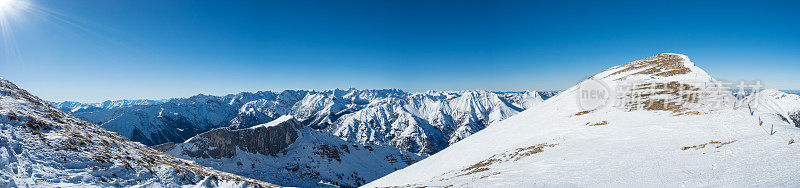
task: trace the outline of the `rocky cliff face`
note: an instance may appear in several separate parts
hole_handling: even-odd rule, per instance
[[[337,185],[335,186],[354,187],[359,186],[420,160],[421,156],[392,147],[373,145],[365,145],[347,142],[326,132],[321,132],[311,128],[301,126],[299,122],[290,116],[281,116],[274,121],[242,129],[220,128],[196,136],[183,143],[158,145],[159,150],[178,157],[195,161],[199,164],[207,165],[220,170],[275,183],[284,186],[315,187]]]
[[[796,127],[800,127],[800,111],[795,112],[791,113],[790,112],[789,116],[791,120],[792,122],[793,120],[793,122]]]
[[[294,142],[298,137],[297,129],[301,127],[300,123],[289,116],[285,116],[286,118],[276,120],[273,125],[266,125],[234,130],[227,128],[216,129],[200,134],[182,144],[189,145],[192,149],[183,151],[184,155],[194,158],[230,158],[236,155],[237,150],[256,154],[267,155],[273,155],[283,150]]]

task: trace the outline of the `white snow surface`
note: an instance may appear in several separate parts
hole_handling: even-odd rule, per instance
[[[274,185],[196,165],[187,160],[178,159],[132,141],[68,114],[18,87],[6,80],[0,79],[0,187],[273,187]]]
[[[408,187],[431,186],[482,187],[697,187],[739,187],[744,186],[767,187],[800,187],[800,145],[791,142],[800,140],[800,130],[777,117],[773,111],[756,109],[752,116],[747,107],[734,108],[731,102],[714,109],[711,104],[700,101],[698,105],[677,111],[630,108],[626,110],[610,106],[585,113],[577,106],[576,86],[565,91],[533,108],[495,124],[415,164],[374,181],[362,187],[384,187],[393,186]],[[692,71],[685,74],[657,76],[657,73],[636,75],[637,70],[615,74],[624,66],[619,66],[600,73],[593,77],[608,80],[612,85],[622,83],[626,78],[641,79],[645,82],[674,82],[699,85],[702,90],[707,87],[695,80],[714,80],[684,56],[679,54],[683,66]],[[678,54],[661,54],[650,58],[661,58]],[[722,92],[717,95],[732,98],[731,94]],[[681,114],[694,110],[697,114]],[[797,99],[793,96],[791,102],[797,104]],[[759,116],[764,123],[759,125]],[[774,134],[769,134],[772,127]],[[712,87],[716,84],[706,84]]]
[[[290,115],[284,115],[274,120],[267,123],[262,124],[251,127],[250,128],[250,129],[264,127],[262,128],[272,127],[284,122],[291,120],[293,117]]]

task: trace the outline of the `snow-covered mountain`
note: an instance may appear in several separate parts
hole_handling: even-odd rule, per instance
[[[117,100],[113,101],[109,100],[99,103],[84,103],[68,101],[62,102],[49,102],[58,108],[66,112],[71,113],[84,113],[96,111],[101,110],[105,110],[130,106],[139,105],[150,105],[159,104],[164,102],[167,100],[157,100],[141,99],[136,100]]]
[[[220,96],[198,95],[188,98],[171,99],[165,102],[146,105],[127,105],[92,111],[71,113],[76,116],[87,121],[98,124],[107,129],[118,133],[135,141],[141,142],[147,145],[154,145],[169,142],[182,142],[189,138],[203,132],[216,128],[227,126],[231,120],[237,115],[239,107],[250,101],[277,96],[277,94],[270,92],[262,92],[250,93],[246,92],[234,95]]]
[[[492,124],[533,106],[543,100],[539,92],[504,92],[470,91],[410,93],[395,89],[375,90],[338,89],[325,91],[297,91],[242,93],[234,95],[220,96],[199,95],[184,99],[174,99],[161,103],[155,102],[144,105],[131,105],[88,111],[74,111],[74,115],[139,142],[149,145],[155,145],[170,142],[180,143],[198,134],[215,128],[228,127],[239,129],[269,122],[283,115],[292,115],[305,126],[331,133],[349,141],[362,144],[379,145],[390,145],[410,152],[432,154]],[[62,106],[82,106],[56,103]],[[553,92],[544,92],[550,96]]]
[[[795,125],[796,127],[800,127],[800,95],[792,94],[788,94],[784,92],[772,89],[768,89],[752,95],[745,99],[750,105],[750,106],[756,110],[765,112],[776,116],[786,122]]]
[[[306,126],[302,126],[300,122],[289,116],[283,116],[271,122],[242,129],[221,128],[199,134],[183,143],[176,144],[172,143],[156,146],[162,151],[174,156],[195,161],[199,164],[212,167],[216,169],[278,184],[284,186],[315,187],[340,186],[355,187],[376,179],[396,170],[403,168],[421,159],[421,156],[392,147],[356,144],[347,142],[326,132],[321,132]]]
[[[405,186],[410,187],[441,186],[472,187],[538,187],[557,186],[580,187],[596,186],[600,187],[701,186],[744,186],[789,187],[800,186],[800,147],[796,142],[800,139],[800,130],[777,117],[770,111],[757,110],[751,113],[743,102],[735,99],[728,89],[716,84],[713,78],[692,63],[686,56],[677,54],[660,54],[606,70],[524,112],[495,124],[423,160],[368,184],[363,187]],[[605,104],[593,109],[593,101],[583,99],[593,94],[586,89],[603,87],[614,93]]]
[[[139,143],[130,140],[64,112],[0,77],[0,187],[110,187],[133,186],[156,187],[198,186],[209,187],[270,187],[274,185],[196,165],[190,161],[176,158],[157,151]]]

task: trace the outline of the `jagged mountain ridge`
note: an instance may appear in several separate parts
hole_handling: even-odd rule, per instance
[[[368,184],[363,187],[497,187],[567,187],[690,186],[767,186],[791,187],[798,185],[796,177],[800,174],[796,165],[800,160],[800,152],[796,143],[800,130],[782,120],[770,112],[757,110],[752,113],[725,88],[720,88],[711,76],[694,65],[686,56],[678,54],[661,54],[602,71],[581,84],[597,79],[613,90],[618,86],[629,86],[633,94],[619,93],[617,101],[596,109],[584,109],[579,106],[580,84],[569,89],[529,110],[493,125],[417,163]],[[725,100],[705,100],[718,97]],[[622,99],[635,99],[630,102]]]
[[[83,113],[90,112],[107,109],[111,109],[137,105],[150,105],[163,103],[168,100],[158,100],[140,99],[135,100],[114,100],[116,101],[108,100],[103,102],[97,103],[83,103],[70,101],[60,102],[49,102],[58,108],[66,112],[71,113]]]
[[[134,105],[80,112],[76,111],[74,115],[130,138],[148,145],[155,145],[170,142],[181,142],[200,133],[221,127],[243,128],[268,122],[284,115],[292,115],[304,125],[331,133],[352,142],[367,144],[391,145],[415,153],[435,153],[451,144],[484,128],[490,124],[508,117],[530,107],[543,100],[539,92],[505,92],[467,91],[410,93],[395,89],[377,90],[338,89],[325,91],[301,91],[289,90],[281,92],[261,92],[251,93],[245,92],[233,95],[221,96],[199,95],[184,99],[172,99],[166,102],[147,105]],[[543,92],[550,96],[553,92]]]
[[[221,128],[199,134],[183,143],[158,145],[158,149],[171,155],[195,161],[199,164],[209,166],[220,170],[275,183],[284,186],[313,187],[341,186],[350,187],[356,187],[421,160],[421,156],[392,147],[351,143],[345,141],[326,132],[320,132],[310,127],[303,126],[291,116],[283,116],[269,123],[241,129]]]
[[[191,185],[210,187],[276,187],[274,185],[196,165],[189,161],[176,158],[157,151],[139,143],[130,140],[64,112],[4,79],[0,78],[0,187],[111,187],[134,186],[171,187]]]

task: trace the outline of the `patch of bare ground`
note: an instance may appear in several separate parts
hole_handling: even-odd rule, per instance
[[[697,111],[689,111],[689,108],[684,105],[689,104],[691,105],[700,103],[701,94],[700,89],[691,85],[673,81],[672,82],[662,83],[645,83],[634,86],[628,94],[621,96],[620,100],[627,101],[626,106],[625,105],[626,111],[642,110],[655,111],[671,111],[675,116],[688,115],[698,115],[701,113]]]
[[[648,75],[652,77],[658,76],[665,77],[689,73],[691,70],[683,65],[681,56],[674,54],[658,54],[650,57],[625,64],[615,68],[613,68],[617,71],[603,78],[629,72],[633,72],[634,73],[615,79],[620,80],[633,75]]]
[[[575,114],[574,116],[579,116],[587,114],[592,112],[595,110],[589,110],[585,111],[582,111]]]
[[[608,123],[608,121],[603,121],[595,123],[587,122],[586,125],[591,126],[598,126],[607,125]]]
[[[461,170],[461,174],[455,177],[470,175],[490,170],[490,166],[492,165],[509,161],[516,161],[523,158],[529,157],[535,154],[543,152],[545,148],[555,147],[558,144],[552,144],[543,143],[539,144],[520,148],[500,154],[494,155],[487,159],[481,161],[466,168]],[[496,172],[491,175],[500,174]]]
[[[408,185],[396,186],[380,187],[383,188],[450,188],[454,187],[454,185],[438,186],[430,186],[414,184],[410,184]]]
[[[701,115],[702,113],[698,111],[687,111],[683,112],[676,113],[672,116],[676,116],[693,115]]]
[[[698,150],[704,148],[708,147],[706,146],[717,148],[721,148],[722,146],[730,144],[736,142],[736,140],[728,141],[727,142],[717,141],[711,140],[710,142],[697,145],[690,146],[686,146],[682,148],[682,150],[686,150],[693,149]]]
[[[492,176],[497,175],[502,173],[499,172],[493,172],[493,173],[486,175],[483,176],[479,178],[481,179],[484,179],[489,177]]]

